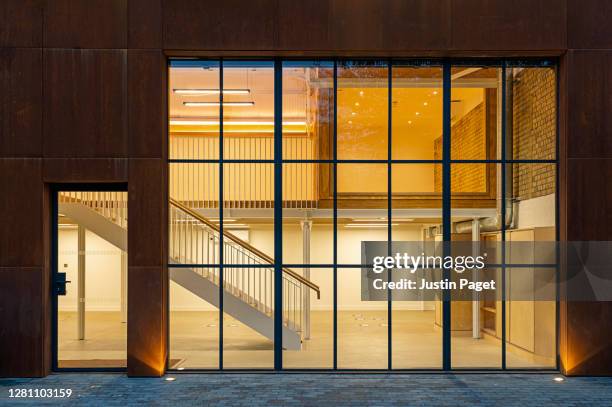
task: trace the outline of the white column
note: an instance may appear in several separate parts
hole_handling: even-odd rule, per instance
[[[310,264],[310,245],[312,222],[311,220],[302,220],[301,224],[303,235],[303,264]],[[309,287],[304,291],[303,300],[303,313],[304,339],[310,339],[310,297],[311,293]],[[305,268],[303,271],[304,278],[310,280],[310,268]]]
[[[127,281],[128,283],[127,274],[127,252],[121,251],[121,323],[127,323]]]
[[[85,340],[85,279],[86,272],[85,268],[86,256],[86,229],[80,225],[78,227],[78,283],[77,294],[78,302],[77,306],[78,312],[78,340]]]
[[[472,338],[477,339],[481,338],[480,315],[480,304],[479,293],[473,290],[472,311]],[[472,225],[472,255],[475,257],[479,255],[480,249],[480,223],[478,219],[474,219]],[[473,269],[473,281],[478,281],[479,277],[479,273],[477,269]]]

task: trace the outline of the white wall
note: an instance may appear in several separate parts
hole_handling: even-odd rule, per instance
[[[121,279],[121,251],[117,248],[91,232],[87,231],[86,236],[86,310],[93,311],[120,311]],[[78,302],[77,294],[78,284],[78,232],[76,227],[59,227],[58,234],[58,271],[67,273],[66,279],[72,282],[67,285],[67,296],[59,296],[59,311],[76,311]]]
[[[518,223],[517,228],[540,227],[555,227],[556,215],[555,211],[556,205],[555,198],[555,194],[551,194],[531,199],[520,201],[518,205]]]

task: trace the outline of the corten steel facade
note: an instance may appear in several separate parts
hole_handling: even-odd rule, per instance
[[[559,59],[559,134],[559,240],[610,240],[612,229],[612,195],[606,181],[612,174],[612,70],[612,29],[607,22],[612,12],[612,3],[602,0],[520,0],[516,1],[450,0],[435,2],[424,0],[219,1],[139,0],[89,0],[25,1],[7,0],[0,5],[0,191],[1,236],[0,241],[0,376],[45,376],[52,367],[52,299],[51,295],[52,227],[52,189],[58,184],[85,183],[127,185],[130,216],[128,265],[129,269],[127,371],[130,376],[163,375],[167,359],[168,325],[167,215],[168,207],[167,59],[180,56],[249,57],[457,57],[547,57]],[[566,302],[560,292],[558,331],[559,368],[567,375],[611,374],[612,356],[609,327],[612,303]]]

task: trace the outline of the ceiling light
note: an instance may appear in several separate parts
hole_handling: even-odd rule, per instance
[[[345,224],[345,228],[385,228],[389,225],[386,223],[350,223],[346,225]],[[391,224],[391,226],[398,226],[398,223],[393,223],[395,224]]]
[[[220,93],[219,89],[173,89],[173,92],[177,94],[190,95],[217,95]],[[224,89],[223,92],[224,95],[243,95],[250,94],[250,89]]]
[[[172,382],[176,380],[176,378],[172,377],[167,377],[166,376],[165,381]]]
[[[355,106],[359,106],[360,105],[359,102],[355,102]]]
[[[557,376],[557,378],[556,376],[553,380],[556,382],[562,382],[566,380],[562,377]]]
[[[350,121],[349,119],[348,124],[352,124],[353,123],[351,119]]]
[[[351,112],[351,115],[354,116],[356,115],[356,112]]]
[[[364,94],[364,91],[360,91],[359,94],[361,96],[365,95]]]
[[[415,113],[417,117],[418,116],[420,115],[420,112],[417,112]]]
[[[437,95],[439,93],[437,91],[433,91],[433,95]]]
[[[424,106],[428,106],[428,102],[424,102],[423,104]]]
[[[409,119],[408,124],[412,124],[412,121],[410,120]]]
[[[221,104],[218,102],[183,102],[184,106],[191,107],[213,107],[218,106]],[[223,106],[234,107],[249,107],[254,106],[255,102],[249,101],[247,102],[223,102]]]

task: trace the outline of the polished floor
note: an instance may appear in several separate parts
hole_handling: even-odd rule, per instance
[[[86,319],[86,338],[79,341],[76,313],[62,311],[59,315],[59,367],[124,367],[126,357],[126,324],[121,322],[121,315],[117,312],[88,312]],[[388,333],[387,314],[383,311],[338,311],[338,369],[386,369],[388,361]],[[217,312],[172,312],[170,316],[170,369],[217,369],[219,365],[219,316]],[[442,330],[434,324],[434,311],[393,311],[392,348],[392,365],[394,369],[440,369],[442,364]],[[225,369],[269,369],[273,367],[273,342],[226,314],[223,321],[224,341],[223,363]],[[329,369],[333,367],[333,313],[325,311],[313,311],[312,316],[310,338],[304,341],[301,350],[284,350],[283,355],[283,366],[288,369]],[[452,368],[501,368],[501,341],[487,336],[474,340],[468,332],[452,332]],[[507,367],[512,368],[554,368],[554,361],[507,345]]]

